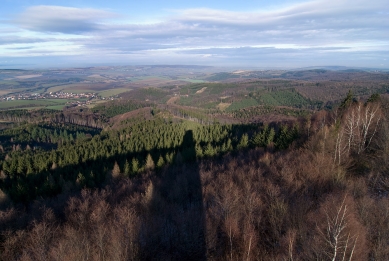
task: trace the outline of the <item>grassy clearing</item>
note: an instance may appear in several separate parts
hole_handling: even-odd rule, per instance
[[[203,87],[203,88],[197,91],[196,94],[199,94],[203,92],[207,89],[207,87]]]
[[[181,98],[177,96],[174,97],[172,97],[167,100],[166,104],[173,104],[178,100]]]
[[[217,106],[218,109],[222,111],[226,110],[231,104],[232,103],[219,103]]]
[[[132,89],[122,88],[118,88],[116,89],[112,89],[99,92],[98,94],[103,97],[108,97],[120,94],[126,92],[130,91]]]

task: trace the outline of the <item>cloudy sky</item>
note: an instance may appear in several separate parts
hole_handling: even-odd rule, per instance
[[[288,0],[246,0],[242,1],[216,0],[183,1],[179,0],[144,0],[140,1],[104,0],[2,0],[2,6],[0,10],[0,68],[33,67],[83,66],[96,65],[187,64],[242,67],[281,67],[285,68],[328,65],[385,68],[389,68],[389,0],[316,0],[310,1]]]

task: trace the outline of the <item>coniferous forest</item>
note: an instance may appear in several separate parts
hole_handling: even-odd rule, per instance
[[[350,90],[347,95],[325,107],[322,102],[306,100],[300,105],[293,106],[304,97],[291,91],[272,95],[272,102],[279,97],[287,101],[285,106],[260,105],[232,111],[181,105],[177,103],[154,101],[139,101],[126,97],[117,102],[108,102],[90,109],[46,110],[9,110],[0,112],[0,119],[9,123],[0,129],[0,260],[297,260],[389,260],[389,254],[389,101],[385,95],[355,96]],[[268,113],[281,116],[257,120]]]

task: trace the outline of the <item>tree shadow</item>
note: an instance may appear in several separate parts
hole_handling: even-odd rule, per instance
[[[147,190],[145,198],[149,201],[146,204],[147,212],[140,231],[140,242],[142,255],[142,259],[149,260],[206,260],[205,223],[205,215],[203,207],[203,203],[202,190],[199,167],[196,161],[195,143],[193,137],[193,132],[190,130],[185,133],[183,141],[176,155],[176,163],[162,170],[150,184]]]

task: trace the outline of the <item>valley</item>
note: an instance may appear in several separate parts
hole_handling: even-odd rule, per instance
[[[389,181],[388,177],[389,73],[384,71],[310,69],[298,71],[218,71],[214,68],[190,66],[135,66],[68,69],[43,71],[1,71],[0,132],[0,247],[2,260],[25,260],[29,257],[39,260],[83,260],[90,256],[95,260],[151,260],[327,260],[329,253],[336,250],[349,260],[367,260],[368,256],[374,256],[375,260],[386,260],[389,248],[388,209]],[[341,240],[341,247],[332,245],[334,232]],[[55,259],[57,254],[67,257]]]

